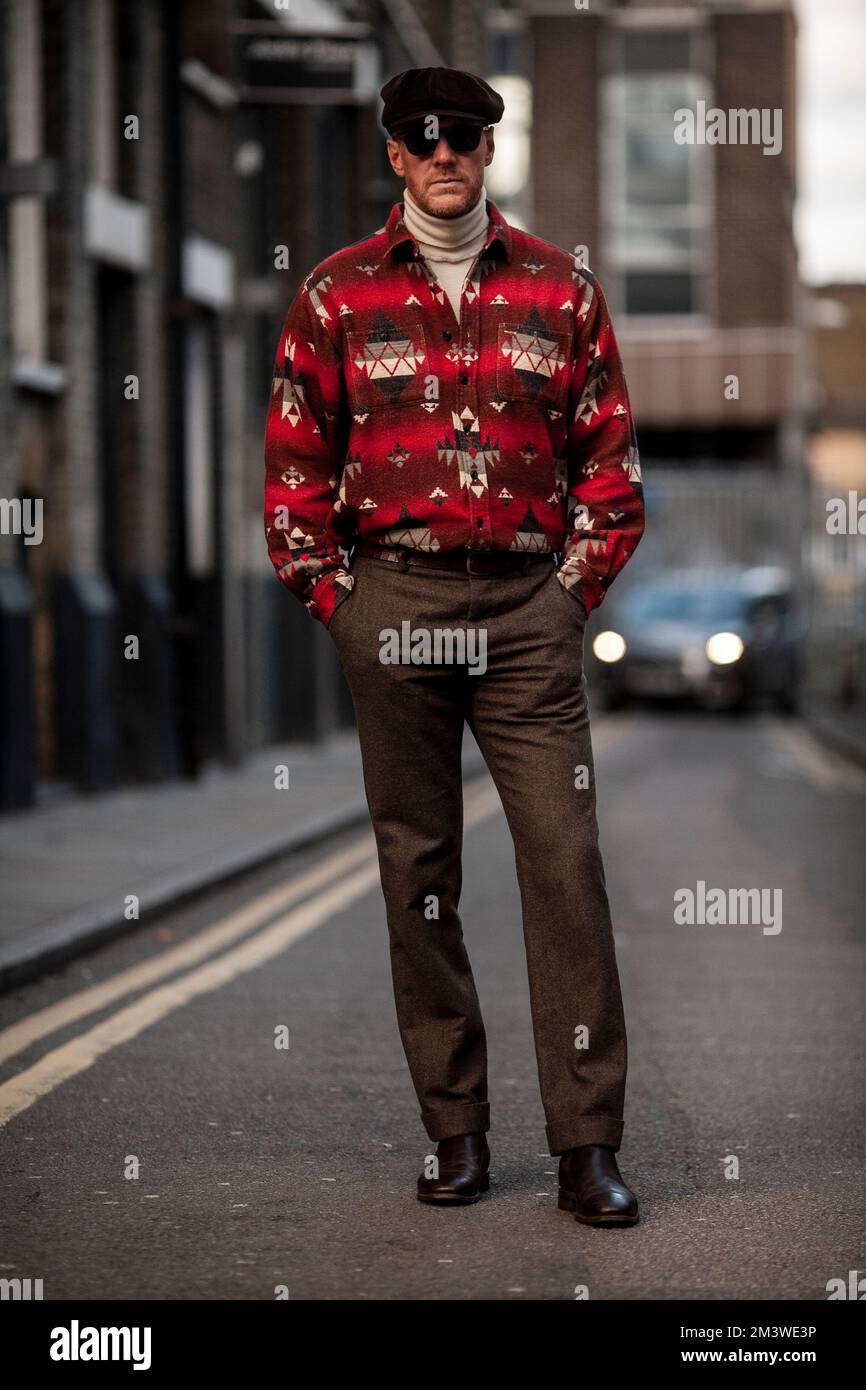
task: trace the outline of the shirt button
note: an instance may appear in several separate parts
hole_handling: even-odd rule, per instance
[[[447,341],[451,341],[453,335],[451,331],[445,330],[443,333],[443,339]]]
[[[469,379],[468,374],[464,372],[461,374],[459,379],[460,383],[464,385],[468,383]]]
[[[483,527],[484,523],[483,518],[478,517],[476,523],[477,527],[479,528]]]

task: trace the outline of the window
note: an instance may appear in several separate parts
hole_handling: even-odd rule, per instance
[[[696,48],[702,37],[699,30],[622,29],[612,33],[612,73],[602,83],[602,205],[604,218],[605,259],[610,268],[611,294],[619,312],[629,315],[697,316],[706,312],[708,275],[710,267],[711,188],[706,146],[679,144],[674,139],[676,110],[694,107],[699,98],[709,99],[709,85],[697,67]]]
[[[47,289],[45,204],[42,195],[16,197],[9,204],[9,250],[12,272],[9,278],[11,348],[15,363],[44,364],[49,358]],[[39,163],[44,157],[42,129],[44,89],[42,50],[41,10],[37,0],[24,0],[11,8],[9,19],[9,56],[5,58],[9,83],[9,94],[0,98],[8,103],[8,159],[10,163]]]

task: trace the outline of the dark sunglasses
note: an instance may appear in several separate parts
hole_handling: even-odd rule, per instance
[[[434,138],[428,131],[428,124],[423,118],[405,125],[396,138],[403,140],[412,155],[423,158],[430,157],[436,148],[439,138],[444,137],[452,151],[456,154],[470,153],[478,147],[484,127],[470,122],[459,122],[439,128],[439,135]]]

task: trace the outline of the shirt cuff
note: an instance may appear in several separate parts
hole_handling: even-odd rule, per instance
[[[311,598],[306,602],[306,606],[312,617],[321,622],[327,628],[337,607],[348,598],[354,585],[354,577],[344,567],[336,567],[324,572],[314,583]]]
[[[585,577],[574,570],[564,566],[556,571],[557,578],[569,596],[582,604],[587,619],[594,608],[598,606],[603,599],[604,593],[600,585]]]

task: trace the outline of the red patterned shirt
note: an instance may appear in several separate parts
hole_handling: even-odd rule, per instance
[[[278,348],[265,439],[265,533],[277,576],[325,626],[354,583],[345,555],[355,538],[434,551],[459,548],[557,552],[559,581],[591,611],[629,558],[643,534],[644,514],[637,442],[618,348],[600,283],[573,255],[508,224],[490,199],[487,241],[464,282],[459,320],[403,221],[403,204],[395,203],[384,229],[324,259],[300,287],[287,313]]]

